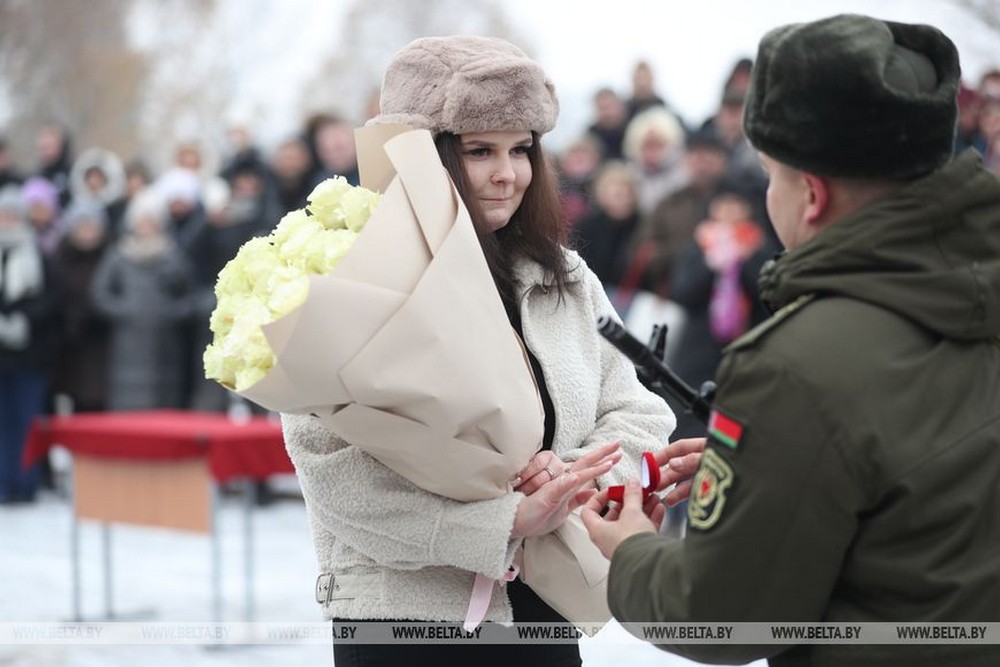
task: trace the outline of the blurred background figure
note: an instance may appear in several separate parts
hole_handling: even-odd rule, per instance
[[[203,150],[199,142],[195,140],[188,140],[178,143],[174,153],[174,166],[183,169],[187,170],[195,175],[200,180],[204,175],[205,166]]]
[[[41,176],[33,176],[24,183],[21,190],[21,196],[26,207],[28,218],[34,230],[37,241],[43,252],[48,256],[54,252],[62,233],[61,222],[60,218],[62,209],[59,190],[51,181]]]
[[[59,289],[46,258],[37,245],[34,231],[29,221],[22,196],[14,185],[0,189],[0,504],[33,503],[40,480],[40,466],[24,471],[21,467],[23,445],[33,418],[45,412],[53,363],[58,353],[55,334],[60,305]]]
[[[986,154],[986,138],[983,133],[980,121],[984,104],[984,97],[976,90],[961,82],[957,98],[958,108],[958,116],[955,146],[955,155],[959,154],[970,148],[974,148],[982,154]]]
[[[622,161],[609,161],[602,166],[594,181],[594,205],[592,211],[578,222],[572,234],[573,243],[590,268],[609,292],[618,286],[624,275],[628,259],[627,251],[639,222],[639,212],[637,206],[637,185],[633,170]]]
[[[108,235],[110,240],[118,240],[125,226],[125,218],[128,207],[131,202],[137,195],[148,187],[152,181],[152,173],[144,161],[135,159],[125,165],[125,187],[122,195],[107,206],[108,220]]]
[[[23,182],[24,178],[22,174],[18,171],[14,164],[6,137],[0,135],[0,188],[10,185],[18,186]]]
[[[628,117],[625,103],[611,87],[602,87],[595,92],[593,98],[594,119],[591,125],[587,128],[587,132],[594,136],[600,143],[604,160],[617,160],[623,158],[622,147]]]
[[[652,67],[646,60],[639,60],[633,67],[631,82],[631,94],[625,101],[626,116],[630,120],[643,111],[657,106],[667,108],[666,102],[656,90],[655,77]]]
[[[755,220],[752,196],[743,185],[735,181],[722,181],[708,201],[706,218],[697,225],[677,260],[671,284],[672,299],[684,309],[686,318],[679,340],[674,341],[673,368],[680,377],[695,388],[714,378],[724,347],[769,315],[759,298],[757,280],[760,268],[779,248],[764,231],[762,221]],[[679,419],[673,438],[695,437],[705,435],[705,425],[685,412],[682,406],[670,401]]]
[[[70,177],[73,161],[73,154],[69,132],[66,128],[59,124],[50,122],[43,125],[38,131],[36,137],[36,147],[37,167],[34,175],[45,179],[55,186],[60,209],[67,206],[71,197],[70,184]]]
[[[252,114],[245,110],[237,110],[229,115],[223,162],[218,174],[226,180],[231,180],[232,172],[236,165],[253,163],[266,172],[268,168],[262,150],[258,144],[253,128]]]
[[[91,198],[103,207],[107,207],[120,198],[125,193],[126,181],[125,169],[120,158],[112,151],[97,147],[86,149],[74,162],[70,175],[71,204]]]
[[[360,185],[360,180],[354,136],[354,126],[345,119],[338,116],[329,116],[314,129],[314,136],[317,165],[312,181],[313,186],[328,178],[342,176],[352,185]]]
[[[741,94],[745,97],[750,81],[753,64],[753,59],[746,57],[737,60],[733,65],[723,84],[723,93],[727,92]]]
[[[138,195],[129,207],[124,235],[105,253],[98,267],[92,286],[92,296],[96,309],[110,321],[111,332],[108,386],[108,410],[133,410],[186,407],[189,361],[186,332],[186,326],[191,314],[194,277],[192,267],[171,233],[169,211],[161,193],[153,188]]]
[[[627,125],[623,143],[623,152],[628,163],[633,167],[636,177],[639,214],[649,215],[660,201],[682,187],[686,181],[685,171],[680,167],[684,149],[685,133],[682,125],[675,115],[662,106],[653,106],[635,116]]]
[[[985,139],[984,160],[985,165],[994,173],[1000,175],[1000,97],[995,98],[988,98],[985,102],[980,115],[980,128]]]
[[[986,71],[981,75],[977,89],[980,95],[987,100],[995,100],[1000,99],[1000,69],[993,68]]]
[[[662,199],[643,221],[641,228],[637,233],[633,251],[633,256],[641,254],[643,258],[639,287],[670,299],[675,265],[683,249],[693,236],[694,227],[706,217],[709,200],[726,172],[727,156],[725,148],[713,131],[699,130],[688,137],[682,160],[686,185]]]
[[[274,177],[279,208],[282,214],[304,207],[312,188],[312,180],[310,156],[308,145],[301,137],[293,136],[280,142],[274,152],[269,166]]]
[[[201,200],[202,192],[202,180],[194,171],[184,167],[176,166],[167,170],[154,182],[153,186],[168,207],[167,231],[184,244],[203,225],[204,211]]]
[[[280,213],[269,188],[268,174],[256,160],[250,160],[234,163],[229,171],[230,182],[218,178],[206,186],[205,213],[195,233],[185,240],[182,246],[194,269],[192,338],[188,355],[191,378],[191,408],[205,411],[226,411],[229,404],[229,393],[220,385],[204,377],[203,352],[213,338],[208,324],[216,303],[214,288],[219,271],[234,257],[241,246],[253,237],[266,235],[275,227]]]
[[[560,198],[568,231],[572,231],[580,219],[586,216],[592,209],[592,189],[594,177],[602,162],[601,144],[591,134],[584,134],[573,141],[555,158],[559,187]]]
[[[110,328],[108,322],[96,309],[91,294],[91,287],[99,264],[109,243],[107,216],[104,208],[95,199],[82,199],[72,203],[65,215],[65,232],[53,257],[53,267],[64,289],[64,306],[59,328],[60,354],[58,358],[53,381],[53,395],[62,396],[58,404],[68,407],[72,411],[101,411],[106,409],[108,356]]]

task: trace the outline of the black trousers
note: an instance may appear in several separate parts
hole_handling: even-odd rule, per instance
[[[517,643],[515,629],[504,629],[511,634],[510,642],[497,644],[487,643],[453,643],[375,644],[333,643],[334,667],[444,667],[468,665],[472,667],[513,667],[538,665],[548,667],[582,667],[578,643],[541,644],[537,643]],[[567,623],[565,619],[543,601],[518,578],[506,585],[513,607],[514,622]],[[356,626],[366,621],[334,620],[334,630],[339,623]]]

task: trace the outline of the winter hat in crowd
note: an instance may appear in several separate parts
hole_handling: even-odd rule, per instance
[[[107,228],[108,218],[104,207],[99,200],[93,199],[85,199],[76,201],[69,206],[63,218],[67,233],[85,222],[90,221],[98,225],[103,228]]]
[[[167,202],[181,201],[189,205],[194,205],[200,200],[201,192],[201,184],[197,175],[192,170],[181,167],[173,167],[164,172],[156,182],[155,187]]]
[[[830,177],[906,179],[926,174],[944,164],[952,157],[957,115],[956,97],[961,72],[956,47],[948,37],[932,26],[888,22],[861,15],[840,15],[813,22],[788,25],[770,31],[760,42],[744,111],[744,130],[751,144],[769,156],[798,169]]]
[[[169,221],[169,210],[167,201],[159,190],[151,187],[147,187],[132,198],[126,213],[126,228],[132,231],[141,219],[149,219],[155,221],[161,229],[166,229]]]
[[[74,162],[70,174],[70,186],[74,198],[89,196],[98,196],[103,203],[108,204],[119,198],[125,193],[126,185],[126,177],[125,170],[120,158],[112,151],[98,147],[87,148]],[[105,184],[98,193],[91,192],[86,182],[87,176],[93,170],[97,170],[104,176]]]
[[[41,204],[58,215],[60,210],[59,201],[59,192],[56,186],[52,182],[45,178],[36,176],[28,179],[23,185],[21,191],[21,196],[25,206],[30,207],[36,204]]]
[[[368,123],[398,123],[429,130],[434,134],[445,132],[457,134],[490,131],[518,131],[531,130],[543,135],[554,127],[559,107],[554,87],[540,67],[515,45],[501,39],[474,36],[423,37],[410,43],[394,56],[384,75],[380,100],[380,114]]]

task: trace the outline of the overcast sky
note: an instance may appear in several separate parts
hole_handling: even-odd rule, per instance
[[[592,118],[592,93],[605,84],[626,95],[633,65],[642,58],[652,64],[659,91],[689,124],[697,124],[713,112],[724,80],[732,65],[741,57],[754,57],[760,36],[775,26],[848,12],[863,13],[886,19],[933,24],[945,31],[958,45],[967,81],[974,82],[989,67],[1000,67],[1000,37],[972,19],[948,0],[660,0],[497,0],[514,28],[521,46],[540,62],[556,85],[562,108],[559,124],[545,142],[548,148],[557,150],[582,132]],[[306,112],[292,92],[314,80],[318,66],[335,50],[342,35],[343,18],[358,0],[225,0],[211,30],[213,48],[190,52],[239,64],[240,68],[230,83],[236,86],[232,107],[259,110],[262,122],[257,135],[266,148],[299,128]],[[148,40],[162,34],[163,26],[154,22],[141,31]],[[361,110],[352,103],[337,112],[360,120]],[[380,44],[388,54],[405,44]],[[393,40],[389,30],[381,37]]]
[[[942,29],[957,43],[967,81],[975,81],[987,67],[1000,67],[1000,37],[975,23],[949,0],[693,0],[611,0],[570,2],[555,0],[505,0],[504,6],[511,20],[531,43],[526,45],[555,81],[563,102],[563,114],[553,140],[572,135],[585,123],[590,93],[599,85],[609,85],[623,92],[627,91],[632,64],[641,58],[652,62],[660,92],[691,123],[699,122],[712,112],[729,69],[740,56],[754,57],[759,38],[771,28],[787,23],[811,20],[839,13],[862,13],[889,20],[929,23]]]

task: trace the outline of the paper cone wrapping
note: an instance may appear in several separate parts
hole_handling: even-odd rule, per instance
[[[429,132],[401,126],[377,126],[356,130],[363,186],[385,194],[350,251],[329,274],[311,277],[308,297],[301,307],[262,329],[277,358],[272,370],[241,395],[273,411],[314,414],[338,435],[428,491],[462,501],[493,498],[509,491],[509,481],[540,447],[544,426],[544,413],[526,353],[503,308],[469,216],[439,158]]]

